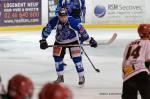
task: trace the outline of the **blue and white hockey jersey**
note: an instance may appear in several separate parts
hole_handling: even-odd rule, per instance
[[[70,43],[79,39],[78,36],[79,35],[81,35],[81,37],[80,41],[90,40],[89,36],[84,28],[80,23],[80,22],[76,20],[76,19],[71,16],[68,16],[68,21],[65,23],[61,23],[59,20],[58,16],[57,16],[53,18],[47,23],[49,24],[45,25],[47,26],[43,28],[42,34],[42,38],[45,38],[46,39],[54,28],[56,28],[56,42],[64,44],[66,43]]]

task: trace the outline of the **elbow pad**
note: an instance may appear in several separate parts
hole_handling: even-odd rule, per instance
[[[42,33],[42,38],[47,38],[51,32],[53,30],[51,28],[45,27],[44,26]]]

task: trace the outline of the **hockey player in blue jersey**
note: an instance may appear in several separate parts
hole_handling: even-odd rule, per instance
[[[91,36],[90,38],[83,26],[76,20],[71,16],[68,16],[68,13],[66,8],[61,8],[59,12],[58,11],[58,16],[56,16],[50,20],[46,26],[46,27],[43,28],[42,34],[42,38],[40,41],[40,47],[41,49],[45,49],[49,47],[48,46],[46,39],[54,28],[56,27],[56,33],[55,40],[56,38],[54,45],[60,45],[58,46],[54,46],[53,49],[53,55],[55,63],[55,65],[58,77],[56,81],[57,82],[64,82],[63,72],[64,68],[64,64],[62,63],[64,58],[66,48],[69,48],[70,54],[73,61],[75,65],[77,71],[79,75],[79,85],[83,85],[85,81],[84,74],[84,70],[82,62],[81,51],[81,50],[80,46],[73,47],[66,47],[63,45],[80,45],[78,39],[79,39],[78,34],[82,35],[81,36],[81,40],[83,41],[87,41],[90,43],[91,47],[97,47],[97,43]],[[62,45],[64,46],[61,46]]]
[[[82,22],[85,23],[85,15],[86,13],[85,0],[58,0],[58,4],[56,10],[56,16],[58,12],[61,7],[64,6],[68,9],[68,14],[76,19],[81,22],[81,18],[82,18]]]
[[[58,0],[58,2],[56,10],[56,15],[58,15],[58,11],[59,11],[61,7],[66,7],[68,11],[69,16],[72,16],[73,17],[80,22],[81,22],[82,19],[82,23],[85,23],[85,15],[86,13],[85,0]],[[64,62],[62,63],[66,66],[68,65]],[[81,42],[80,42],[81,44],[83,43]]]

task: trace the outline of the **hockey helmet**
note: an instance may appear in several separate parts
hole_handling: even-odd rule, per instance
[[[30,99],[32,97],[33,93],[34,86],[33,85],[32,81],[28,78],[20,74],[18,74],[14,76],[9,80],[8,85],[8,96],[12,97],[10,98],[13,99]]]
[[[140,37],[143,38],[148,38],[150,35],[150,24],[140,24],[138,28],[138,32]]]
[[[47,85],[46,83],[40,92],[39,95],[39,99],[74,99],[72,97],[72,93],[70,89],[63,84],[61,83],[47,83]]]
[[[63,7],[59,10],[58,15],[61,16],[67,16],[68,14],[68,12],[66,8],[64,7]]]

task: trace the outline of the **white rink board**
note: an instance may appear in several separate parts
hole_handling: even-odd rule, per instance
[[[88,2],[92,4],[88,5],[90,4],[87,4],[88,8],[87,6],[87,14],[86,16],[87,20],[86,22],[90,24],[137,24],[142,23],[146,20],[149,20],[145,18],[147,17],[145,16],[148,16],[146,12],[146,10],[149,10],[147,9],[146,8],[146,3],[145,5],[146,0],[142,1],[144,0],[93,0],[90,2]],[[106,11],[106,12],[104,10],[103,14],[105,12],[106,14],[102,17],[99,17],[99,18],[95,16],[94,11],[94,10],[96,6],[101,6],[105,7]],[[99,15],[101,15],[100,13]]]

